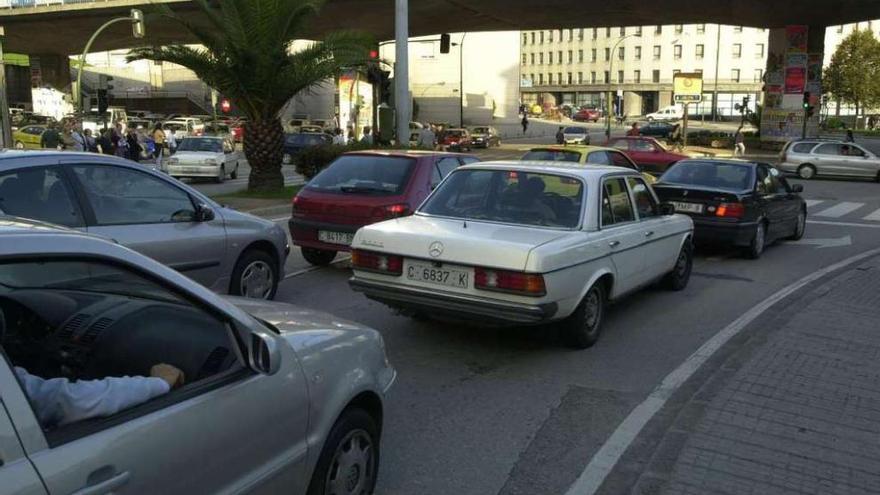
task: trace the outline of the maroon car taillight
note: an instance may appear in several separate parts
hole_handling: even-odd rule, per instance
[[[299,196],[295,196],[292,201],[292,216],[297,217],[301,217],[305,214],[301,211],[301,203],[302,201]]]
[[[513,271],[489,269],[477,267],[474,274],[475,286],[478,289],[518,294],[529,296],[542,296],[546,294],[546,288],[544,279],[541,274],[535,274]]]
[[[351,251],[351,257],[352,265],[355,269],[393,275],[400,275],[402,272],[403,262],[403,258],[400,256],[356,249]]]
[[[389,219],[397,218],[410,215],[412,212],[408,203],[399,203],[397,204],[387,205],[373,208],[371,217],[379,221]]]
[[[715,217],[736,218],[743,218],[745,211],[745,206],[741,203],[722,203],[718,205],[715,211]]]

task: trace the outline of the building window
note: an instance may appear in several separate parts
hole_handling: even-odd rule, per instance
[[[756,44],[755,49],[755,58],[761,59],[765,56],[764,49],[764,44]]]
[[[731,72],[731,80],[734,82],[740,82],[740,70],[738,69],[732,69]]]
[[[584,39],[584,30],[585,29],[582,28],[578,29],[578,39],[579,41],[583,41]]]
[[[624,27],[620,27],[619,30],[619,36],[625,36],[626,32],[626,28]]]
[[[743,30],[743,26],[734,26],[734,32],[742,32]]]
[[[535,65],[535,54],[533,53],[531,54],[530,55],[530,63],[531,65]]]
[[[523,45],[527,45],[528,41],[528,33],[523,33],[523,39],[522,43]]]
[[[680,45],[674,45],[674,58],[677,59],[681,59],[682,55],[682,45],[678,44]]]
[[[548,76],[548,83],[549,85],[553,85],[554,80],[553,77],[553,73],[549,73]]]
[[[590,83],[592,84],[596,84],[596,73],[595,71],[591,71],[590,76]]]
[[[653,59],[658,61],[661,57],[661,46],[656,44],[653,48]]]
[[[524,67],[527,63],[527,54],[523,53],[522,56],[522,64]]]
[[[682,34],[683,30],[683,25],[679,24],[680,25],[675,25],[675,33],[678,34]]]
[[[753,80],[754,82],[759,83],[763,81],[763,70],[761,69],[754,69],[754,73]]]
[[[660,71],[655,69],[655,70],[652,71],[652,82],[655,83],[659,83],[660,81]]]
[[[531,44],[534,45],[536,41],[536,34],[535,32],[531,32],[530,34]]]
[[[583,84],[583,72],[578,72],[578,80],[577,78],[578,84]]]
[[[620,60],[624,60],[625,58],[625,47],[622,46],[618,48],[618,59]]]
[[[542,73],[540,74],[538,74],[539,80],[539,85],[543,85],[544,83],[544,74]]]
[[[573,83],[573,75],[570,71],[568,74],[567,72],[567,84],[570,85]]]
[[[608,38],[612,37],[611,36],[611,29],[610,27],[606,27],[605,37]]]
[[[592,39],[595,40],[598,38],[598,28],[594,28],[596,27],[592,28]]]
[[[735,58],[741,58],[742,52],[742,44],[736,43],[738,44],[733,44],[732,56]]]
[[[638,84],[639,83],[641,82],[641,71],[639,70],[635,70],[634,73],[634,82]]]
[[[540,39],[540,44],[543,44],[545,40],[545,33],[544,31],[540,31],[539,35]]]
[[[610,81],[610,75],[609,71],[604,71],[604,78],[603,82],[607,85]]]
[[[530,74],[530,82],[531,80],[532,84],[535,84],[536,82],[535,78],[536,78],[535,74]]]
[[[568,50],[568,64],[572,64],[573,62],[573,50]]]
[[[642,34],[642,28],[643,27],[639,26],[637,27],[635,32],[636,36],[641,36]]]
[[[549,43],[553,43],[554,41],[554,30],[550,30],[548,33],[548,41]]]
[[[610,59],[610,48],[606,47],[605,50],[605,55],[604,59],[605,61],[609,61]]]
[[[578,49],[578,61],[579,63],[583,63],[584,61],[584,50],[580,49],[579,51]]]
[[[548,52],[548,65],[552,65],[554,63],[553,52],[551,51],[552,52]]]
[[[544,64],[544,53],[542,52],[538,54],[539,58],[539,64],[542,65]]]
[[[696,30],[698,34],[704,34],[706,29],[706,24],[698,24]]]
[[[641,46],[637,46],[636,48],[635,46],[635,52],[634,56],[635,60],[641,60],[642,48]]]
[[[557,58],[557,62],[558,64],[562,64],[563,62],[563,50],[562,52],[561,50],[557,52],[558,57]]]
[[[596,62],[597,60],[597,49],[595,48],[594,47],[591,51],[591,62]]]
[[[564,41],[563,34],[563,29],[559,29],[558,32],[559,40],[560,42]]]
[[[662,34],[662,27],[661,25],[657,25],[656,27],[655,25],[655,34],[658,35]]]
[[[702,59],[704,56],[704,45],[700,44],[699,44],[695,46],[695,55],[697,59]]]
[[[623,70],[619,70],[618,72],[618,76],[617,81],[619,84],[624,82],[624,72]]]
[[[573,29],[569,29],[568,32],[568,37],[569,41],[573,41],[574,39],[574,31]]]
[[[564,81],[563,80],[563,75],[560,71],[560,73],[557,73],[557,80],[559,85],[562,85]]]

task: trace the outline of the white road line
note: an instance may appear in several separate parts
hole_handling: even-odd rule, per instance
[[[863,220],[870,221],[880,221],[880,208],[872,213],[864,217],[863,216]]]
[[[807,223],[810,224],[828,225],[833,226],[849,227],[872,228],[876,229],[880,228],[880,225],[849,222],[823,221],[813,220],[808,220]]]
[[[832,218],[839,218],[864,206],[866,203],[845,202],[841,202],[833,206],[812,215],[816,216]]]
[[[824,202],[826,201],[822,200],[805,200],[805,202],[808,208],[811,208],[815,206]]]
[[[318,266],[313,266],[308,268],[296,271],[285,275],[284,280],[285,280],[299,276],[319,270],[326,267]],[[345,262],[350,261],[351,257],[347,256],[340,259],[334,261],[330,264],[336,264]]]
[[[568,490],[565,495],[593,495],[601,486],[607,476],[644,427],[683,383],[684,383],[717,351],[740,331],[774,305],[805,286],[831,273],[870,257],[880,254],[880,248],[875,248],[831,265],[804,277],[780,290],[742,315],[708,340],[678,367],[665,377],[661,383],[644,401],[634,408],[592,458],[580,476]]]

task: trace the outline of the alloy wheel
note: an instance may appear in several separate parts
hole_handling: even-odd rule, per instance
[[[799,214],[797,219],[796,232],[795,234],[796,238],[801,238],[803,235],[805,230],[806,216],[802,210]]]
[[[587,335],[592,335],[597,332],[601,322],[602,312],[601,295],[599,286],[591,288],[586,297],[584,302],[585,306],[585,312],[583,321]]]
[[[798,170],[798,174],[801,178],[806,179],[812,179],[815,175],[815,170],[812,166],[806,165],[808,166],[803,166]]]
[[[763,223],[759,223],[756,229],[755,237],[754,242],[755,246],[755,250],[758,254],[762,253],[765,245],[766,239],[766,235],[765,228]]]
[[[274,274],[272,268],[266,262],[257,260],[246,266],[242,273],[240,283],[240,294],[245,297],[259,299],[267,299],[272,291],[274,279]]]
[[[374,460],[372,440],[366,431],[360,429],[349,432],[338,446],[330,464],[325,485],[325,495],[366,495],[368,490],[372,485],[372,475],[375,471],[373,464]]]

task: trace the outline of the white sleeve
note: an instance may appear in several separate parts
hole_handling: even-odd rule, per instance
[[[83,380],[72,382],[65,378],[44,379],[30,374],[22,368],[16,366],[15,371],[34,406],[41,425],[61,425],[91,418],[108,416],[170,392],[170,385],[159,377],[109,377],[99,380]]]

